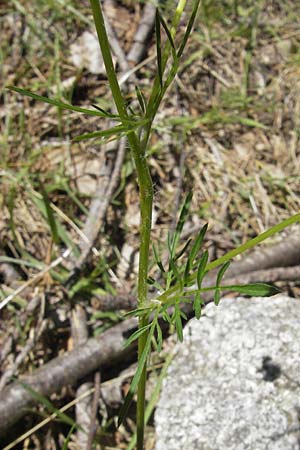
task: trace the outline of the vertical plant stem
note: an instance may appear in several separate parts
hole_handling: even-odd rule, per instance
[[[145,147],[143,147],[135,131],[128,132],[128,141],[131,149],[137,172],[139,191],[141,223],[140,224],[140,251],[138,281],[138,307],[144,307],[147,300],[147,281],[149,254],[150,239],[152,215],[153,191],[153,185],[145,154]],[[120,118],[124,120],[124,125],[126,124],[128,117],[125,104],[116,75],[114,68],[109,44],[100,3],[100,0],[90,0],[96,28],[108,79],[112,93]],[[145,396],[146,374],[146,362],[138,385],[137,397],[137,450],[143,450],[144,432]],[[138,358],[140,358],[144,350],[148,335],[145,333],[139,338],[138,345]],[[139,328],[147,324],[147,320],[144,316],[139,319]]]

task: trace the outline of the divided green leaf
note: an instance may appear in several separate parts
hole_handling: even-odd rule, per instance
[[[59,100],[53,99],[39,95],[23,89],[12,86],[6,86],[10,90],[32,98],[36,100],[56,106],[60,108],[77,112],[80,112],[85,114],[94,116],[107,117],[107,113],[105,113],[98,108],[97,107],[98,111],[91,110],[79,107],[63,102]],[[119,116],[115,115],[109,115],[109,117],[113,117],[116,120],[120,120]]]

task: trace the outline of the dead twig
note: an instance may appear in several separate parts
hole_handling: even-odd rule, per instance
[[[76,433],[76,445],[79,449],[83,449],[86,447],[88,438],[88,427],[90,419],[91,407],[91,396],[88,396],[76,403],[75,411],[76,421],[79,427]],[[76,305],[71,315],[71,332],[74,348],[80,347],[86,343],[88,339],[88,330],[85,311],[80,305]],[[83,382],[76,390],[76,398],[81,398],[82,394],[91,389],[91,383],[87,382]]]
[[[117,325],[100,335],[99,337],[90,339],[83,345],[54,359],[36,371],[31,375],[22,378],[22,382],[29,386],[37,392],[46,397],[59,390],[64,386],[75,384],[77,381],[100,367],[110,366],[122,360],[135,351],[135,346],[131,346],[124,349],[124,344],[129,333],[137,328],[137,320],[133,318]],[[34,405],[36,401],[25,387],[16,381],[5,388],[0,394],[0,436],[5,434],[10,427],[28,411],[28,407]]]
[[[126,139],[122,138],[120,141],[116,158],[114,164],[114,168],[106,189],[104,189],[101,185],[93,200],[90,207],[90,211],[83,230],[84,235],[88,236],[89,240],[88,242],[82,242],[81,248],[82,252],[75,264],[75,268],[80,268],[86,261],[95,243],[101,229],[106,212],[112,196],[118,184],[121,170],[126,150]]]
[[[142,58],[145,52],[146,43],[153,29],[154,25],[156,10],[155,6],[149,2],[144,7],[142,18],[139,26],[134,38],[132,46],[127,56],[129,63],[133,65],[138,63]]]
[[[94,391],[92,408],[91,412],[89,429],[88,438],[86,446],[86,450],[91,450],[96,431],[96,429],[97,425],[96,420],[98,408],[98,404],[100,395],[100,373],[96,372],[94,380],[94,387],[95,385]]]

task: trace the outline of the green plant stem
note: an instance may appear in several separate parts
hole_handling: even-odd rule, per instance
[[[134,131],[128,131],[128,140],[132,153],[136,168],[139,188],[140,212],[141,216],[140,231],[140,251],[138,279],[138,307],[145,307],[147,299],[147,281],[149,254],[150,239],[152,215],[153,191],[153,185],[149,169],[145,155],[145,148],[141,146],[140,140]],[[108,39],[105,27],[104,20],[99,0],[90,0],[99,42],[101,49],[108,79],[117,110],[124,125],[126,125],[127,113],[124,99],[122,95],[114,68]],[[146,374],[146,362],[138,385],[137,396],[137,450],[143,450],[144,432],[145,396]],[[145,333],[138,339],[138,358],[140,358],[144,350],[148,335],[149,334]],[[147,320],[144,316],[139,319],[139,329],[147,324]]]

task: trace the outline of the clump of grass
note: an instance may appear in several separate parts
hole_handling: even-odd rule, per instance
[[[155,117],[166,93],[178,71],[182,56],[193,27],[199,6],[201,0],[194,0],[192,6],[185,32],[180,42],[175,42],[180,21],[186,7],[186,0],[179,0],[171,22],[166,21],[157,9],[155,25],[157,70],[149,97],[146,98],[140,87],[136,85],[134,94],[140,108],[139,113],[129,107],[121,90],[114,66],[99,0],[90,0],[95,25],[110,87],[117,113],[113,114],[101,109],[89,109],[77,107],[59,100],[40,96],[34,93],[15,87],[9,88],[14,91],[56,106],[60,108],[98,117],[102,119],[114,119],[118,124],[109,129],[77,136],[76,140],[99,138],[103,140],[114,138],[119,139],[126,135],[137,174],[140,206],[140,254],[137,284],[138,300],[137,308],[129,314],[137,316],[139,321],[138,330],[129,337],[127,346],[138,339],[138,366],[119,416],[119,424],[124,420],[134,395],[137,391],[137,450],[143,450],[145,413],[145,395],[147,360],[154,341],[158,353],[162,347],[162,332],[159,320],[161,318],[175,327],[179,340],[183,341],[183,331],[182,320],[186,318],[182,306],[192,302],[196,317],[200,319],[203,302],[201,295],[206,291],[211,291],[214,296],[215,305],[219,304],[221,293],[228,290],[250,295],[270,295],[275,292],[270,286],[263,284],[225,286],[222,280],[232,258],[253,247],[288,226],[300,220],[300,214],[291,217],[214,261],[209,262],[207,251],[201,251],[207,228],[206,224],[195,238],[180,246],[180,240],[183,227],[188,215],[193,193],[188,194],[182,206],[175,231],[168,234],[167,244],[169,256],[168,263],[164,265],[155,244],[153,248],[156,263],[161,273],[161,283],[149,278],[148,274],[153,195],[153,185],[147,157],[147,151]],[[209,271],[220,266],[215,286],[202,287],[203,280]],[[47,212],[53,235],[58,236],[50,209]],[[156,296],[150,300],[148,296],[148,287],[151,283],[157,290]],[[44,202],[48,202],[46,193],[42,191]]]

